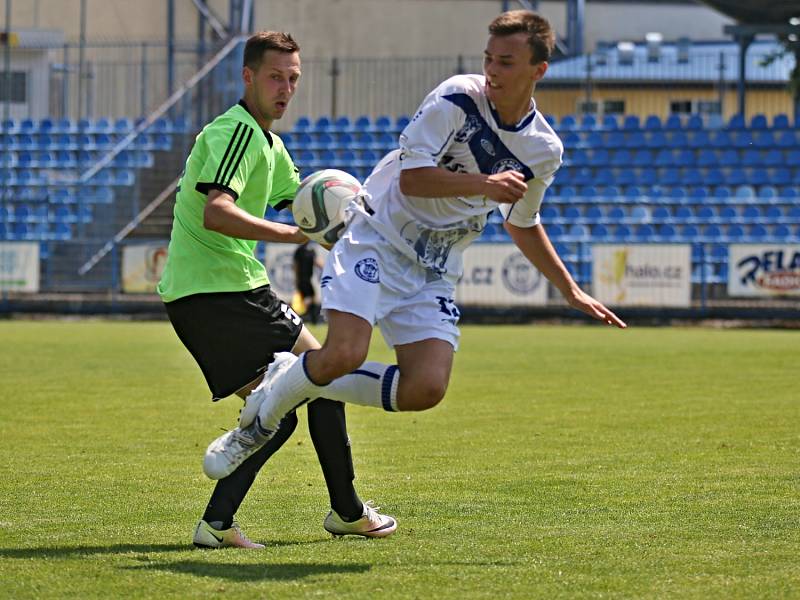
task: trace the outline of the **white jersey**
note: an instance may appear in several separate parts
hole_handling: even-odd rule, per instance
[[[496,111],[485,94],[485,77],[481,75],[457,75],[445,81],[430,93],[400,137],[400,147],[381,160],[365,183],[368,195],[363,213],[374,229],[399,250],[438,276],[454,281],[462,274],[462,252],[484,229],[489,213],[499,206],[505,219],[520,227],[530,227],[539,223],[539,210],[543,196],[562,160],[563,144],[532,102],[531,111],[515,126],[503,126]],[[528,185],[527,194],[515,204],[500,204],[484,196],[425,198],[404,195],[399,188],[400,170],[421,167],[438,167],[458,172],[491,174],[515,169],[523,174]]]

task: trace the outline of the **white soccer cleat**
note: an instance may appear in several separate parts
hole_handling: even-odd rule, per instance
[[[239,524],[234,521],[230,529],[222,530],[213,529],[205,520],[200,520],[195,529],[193,540],[193,544],[199,548],[213,548],[236,547],[250,549],[265,549],[264,545],[252,542],[246,536],[241,530]]]
[[[335,537],[347,535],[359,535],[365,537],[386,537],[394,533],[397,528],[397,521],[392,517],[378,513],[379,507],[373,507],[372,501],[366,501],[364,505],[363,517],[353,522],[344,521],[335,511],[331,510],[325,519],[323,525],[325,529]]]
[[[240,413],[239,422],[239,428],[244,429],[251,425],[254,421],[275,380],[287,370],[298,359],[294,354],[287,352],[275,353],[273,362],[269,366],[262,380],[256,388],[246,397],[245,404]]]
[[[254,426],[244,430],[239,428],[229,431],[211,442],[207,449],[204,457],[203,466],[204,473],[212,480],[217,480],[226,477],[232,473],[248,458],[260,449],[269,438],[268,437],[262,441],[257,440],[253,432]]]

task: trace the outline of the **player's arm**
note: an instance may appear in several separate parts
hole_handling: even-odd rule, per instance
[[[298,227],[269,221],[252,215],[237,206],[233,197],[229,194],[218,189],[211,189],[208,193],[208,200],[205,206],[203,224],[205,228],[234,238],[270,242],[303,243],[308,238],[300,232]]]
[[[504,226],[515,244],[529,261],[550,281],[554,284],[571,306],[597,319],[620,328],[625,328],[626,324],[609,309],[581,289],[571,276],[550,241],[543,226],[539,224],[529,227],[521,227],[506,221]]]
[[[509,171],[488,175],[480,173],[464,173],[454,172],[438,167],[428,166],[401,170],[399,187],[403,194],[418,197],[485,196],[499,203],[512,203],[517,201],[525,194],[527,187],[522,174],[516,171]]]

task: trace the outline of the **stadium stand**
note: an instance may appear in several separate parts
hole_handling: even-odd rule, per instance
[[[590,257],[583,247],[596,242],[623,241],[712,244],[715,249],[728,242],[800,241],[800,209],[796,206],[800,190],[800,132],[783,113],[770,119],[757,114],[748,122],[737,114],[721,126],[716,120],[694,115],[686,117],[673,114],[663,120],[656,115],[595,118],[591,115],[547,118],[565,142],[564,164],[550,190],[541,214],[553,242],[566,245],[568,259],[576,262],[572,268],[579,278],[587,276]],[[318,168],[338,167],[364,179],[382,154],[393,148],[408,117],[358,117],[353,120],[301,117],[283,138],[304,176]],[[716,252],[711,270],[695,269],[695,281],[722,282],[727,274],[727,255]],[[498,219],[491,219],[481,239],[488,242],[509,241]],[[287,219],[278,212],[274,218]],[[324,153],[313,152],[323,146]]]

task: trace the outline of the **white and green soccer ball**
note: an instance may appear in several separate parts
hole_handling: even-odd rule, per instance
[[[343,171],[334,169],[327,169],[311,173],[300,184],[292,205],[294,220],[303,233],[312,240],[321,244],[332,245],[338,240],[346,225],[345,210],[352,200],[358,197],[362,190],[361,183],[353,176]]]

